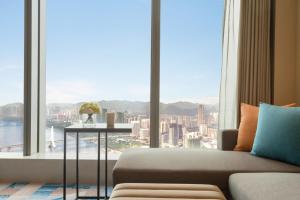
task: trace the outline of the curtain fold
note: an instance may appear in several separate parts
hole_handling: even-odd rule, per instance
[[[241,0],[240,21],[241,19],[239,39],[238,60],[238,109],[241,102],[253,105],[257,105],[261,102],[272,103],[272,86],[271,51],[270,47],[271,39],[271,0]]]
[[[219,129],[236,128],[239,122],[239,111],[241,102],[253,105],[257,105],[261,102],[272,103],[272,97],[273,74],[272,63],[272,24],[272,0],[225,0],[225,7],[223,41],[223,50],[220,97],[219,122]]]
[[[238,50],[239,36],[240,4],[240,0],[225,0],[224,22],[223,33],[222,67],[221,78],[220,90],[219,105],[219,129],[234,128],[237,122],[236,120],[237,112],[237,101],[238,97],[237,92],[237,78],[238,72],[237,68],[238,64]]]

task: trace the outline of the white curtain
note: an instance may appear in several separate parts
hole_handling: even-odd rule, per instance
[[[238,109],[237,105],[238,101],[238,91],[237,93],[238,85],[238,57],[239,35],[240,13],[240,0],[225,0],[224,26],[223,29],[223,42],[222,65],[220,95],[219,102],[220,100],[219,115],[219,129],[227,129],[236,128],[237,124],[237,117]]]

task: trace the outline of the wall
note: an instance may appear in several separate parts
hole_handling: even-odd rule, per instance
[[[296,53],[300,54],[300,51],[297,51],[297,8],[297,0],[276,0],[275,35],[275,46],[274,79],[274,104],[282,105],[297,101],[297,97],[298,96],[298,103],[300,103],[299,99],[300,92],[297,94],[297,88],[300,89],[300,87],[297,87],[297,82],[300,84],[300,80],[296,82],[296,72],[300,73],[296,66],[300,64],[300,59],[297,59]]]
[[[300,106],[300,3],[298,0],[297,3],[297,26],[296,24],[297,28],[297,44],[296,59],[297,57],[296,66],[296,85],[297,102]]]
[[[59,159],[39,158],[36,154],[35,156],[18,158],[0,158],[0,176],[2,182],[35,182],[58,183],[62,183],[63,177],[63,160]],[[80,183],[85,184],[96,184],[97,170],[97,161],[95,160],[84,159],[79,161],[79,177]],[[67,161],[67,177],[68,177],[67,181],[70,183],[76,183],[76,173],[75,160],[72,159]],[[116,162],[115,160],[108,160],[108,184],[112,186],[112,169]],[[105,170],[105,164],[103,160],[101,160],[100,168],[101,170],[100,180],[102,185],[104,185]]]

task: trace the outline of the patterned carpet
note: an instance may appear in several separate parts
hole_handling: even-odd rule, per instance
[[[22,183],[11,183],[7,184],[2,182],[0,185],[0,200],[63,200],[62,196],[63,188],[61,184],[44,184]],[[79,196],[96,196],[96,187],[89,185],[80,185],[80,190]],[[75,199],[76,189],[76,185],[68,185],[67,190],[67,200],[71,200]],[[108,192],[111,193],[111,187]],[[103,192],[103,187],[100,191]]]

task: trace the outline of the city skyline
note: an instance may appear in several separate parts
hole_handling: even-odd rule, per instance
[[[193,106],[194,112],[168,112],[160,114],[160,129],[161,147],[188,147],[209,149],[212,148],[216,148],[216,141],[218,122],[218,111],[207,105],[197,104]],[[149,147],[150,135],[150,118],[146,107],[142,107],[139,112],[132,112],[118,106],[119,109],[113,109],[116,114],[115,123],[129,123],[133,125],[133,129],[131,133],[126,135],[126,134],[114,135],[114,139],[111,139],[110,144],[112,146],[112,152],[117,152],[121,153],[125,148],[142,147]],[[85,116],[80,115],[78,112],[79,105],[75,105],[71,106],[62,104],[60,105],[54,105],[47,108],[47,128],[54,127],[56,131],[61,132],[63,127],[70,123],[80,123],[85,121]],[[106,119],[106,112],[111,112],[112,109],[104,106],[101,113],[94,116],[94,120],[99,123],[105,123]],[[93,142],[95,139],[89,136],[86,138],[82,138],[86,143]],[[177,105],[184,111],[188,107],[192,107],[189,105],[183,108],[183,105]],[[173,105],[171,108],[176,110]]]
[[[160,127],[161,147],[173,147],[216,148],[216,138],[218,119],[218,105],[210,106],[212,105],[195,104],[187,102],[181,102],[170,104],[162,104],[160,115]],[[116,101],[116,102],[106,101],[99,102],[102,108],[102,112],[98,115],[94,115],[95,122],[100,123],[105,123],[106,112],[116,112],[116,123],[131,123],[134,127],[132,132],[126,135],[122,134],[116,134],[109,140],[110,148],[110,156],[118,156],[124,150],[128,148],[139,147],[148,147],[150,138],[150,128],[149,103],[141,102]],[[61,152],[62,148],[63,128],[71,124],[84,122],[86,116],[78,114],[81,103],[71,104],[57,103],[59,104],[51,104],[47,106],[45,137],[46,141],[46,152]],[[22,120],[21,115],[23,107],[20,103],[4,108],[0,106],[0,129],[12,129],[16,131],[12,133],[15,140],[6,140],[6,142],[0,142],[0,151],[20,151],[22,148]],[[94,135],[88,135],[82,139],[82,146],[85,152],[94,152],[96,145],[96,141]],[[73,137],[69,137],[69,142],[73,149],[74,145]]]

